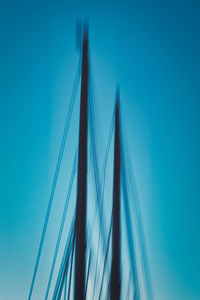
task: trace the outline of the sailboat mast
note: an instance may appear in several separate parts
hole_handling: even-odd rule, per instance
[[[83,35],[82,54],[82,66],[81,89],[80,118],[79,129],[79,142],[78,165],[78,173],[77,192],[76,215],[76,228],[75,226],[76,234],[75,265],[75,280],[74,289],[75,300],[81,300],[85,299],[85,268],[86,246],[86,220],[87,198],[87,147],[88,125],[88,89],[89,75],[88,52],[88,29],[86,25],[85,26]]]
[[[119,103],[119,92],[117,91],[116,97],[115,120],[115,133],[114,156],[114,166],[113,197],[113,216],[112,239],[112,263],[111,267],[110,294],[110,300],[120,300],[120,291],[121,287],[120,278],[120,182],[121,160],[121,151],[120,136]]]

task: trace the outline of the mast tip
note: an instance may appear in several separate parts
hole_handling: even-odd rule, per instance
[[[117,83],[116,92],[116,105],[119,106],[120,96],[120,89],[118,84]]]
[[[89,22],[87,18],[84,23],[84,36],[87,36],[88,37],[89,26]]]

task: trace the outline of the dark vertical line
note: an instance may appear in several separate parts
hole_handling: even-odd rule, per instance
[[[76,210],[76,241],[75,264],[75,300],[83,300],[85,297],[85,267],[86,245],[86,218],[87,196],[87,145],[88,123],[88,79],[89,75],[88,64],[88,30],[86,25],[84,31],[82,50],[82,67],[81,90],[80,119],[79,130],[79,146],[78,169],[77,199]]]
[[[117,91],[116,99],[115,122],[115,133],[114,156],[114,169],[113,192],[113,216],[112,239],[112,263],[111,267],[110,296],[111,300],[120,300],[120,290],[121,286],[120,279],[120,182],[121,160],[120,130],[119,119],[119,92]]]

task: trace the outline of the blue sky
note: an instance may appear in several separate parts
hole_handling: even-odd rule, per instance
[[[123,128],[131,156],[142,210],[154,292],[155,300],[193,300],[200,299],[200,239],[199,235],[200,221],[199,215],[200,207],[200,181],[199,170],[200,136],[199,132],[200,98],[199,80],[200,76],[200,9],[198,1],[82,1],[0,1],[0,78],[1,82],[0,95],[0,131],[1,135],[0,162],[1,193],[0,202],[0,296],[3,300],[26,299],[30,283],[59,147],[67,108],[79,57],[75,47],[75,27],[78,18],[90,18],[90,44],[93,74],[100,118],[102,122],[102,136],[106,138],[113,110],[116,82],[120,84]],[[74,116],[73,125],[69,137],[75,146],[77,139],[73,138],[78,125]],[[66,155],[65,163],[67,170],[63,182],[69,178],[71,158]],[[49,247],[56,224],[56,214],[46,243]],[[47,256],[44,260],[41,270],[45,270],[50,260]],[[59,196],[64,193],[61,182]]]

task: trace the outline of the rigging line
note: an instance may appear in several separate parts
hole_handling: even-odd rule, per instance
[[[96,260],[95,273],[95,278],[93,290],[93,295],[92,299],[94,299],[95,290],[96,284],[97,270],[98,262],[99,252],[100,238],[100,230],[101,226],[100,224],[99,230],[98,241],[97,256]],[[102,200],[101,211],[101,217],[100,217],[102,221],[102,214],[103,206],[103,202]]]
[[[100,198],[102,198],[102,203],[101,210],[103,213],[103,200],[104,192],[105,182],[106,168],[109,154],[110,148],[112,137],[114,130],[114,120],[115,116],[113,111],[113,117],[112,119],[110,128],[109,133],[106,149],[104,160],[102,171],[101,185],[100,192]],[[101,228],[102,219],[100,216],[100,226]]]
[[[147,252],[144,234],[141,211],[137,191],[133,169],[130,157],[127,146],[126,156],[128,161],[128,167],[129,165],[128,172],[128,178],[127,183],[129,180],[129,184],[131,188],[133,200],[134,200],[134,210],[136,226],[137,234],[139,241],[138,245],[139,245],[140,250],[140,254],[142,258],[141,261],[143,270],[143,274],[145,281],[146,286],[147,298],[148,300],[152,300],[153,298],[153,294],[150,275],[149,265],[148,261]],[[124,162],[124,167],[126,167],[126,165]],[[124,154],[124,150],[123,148],[123,152]]]
[[[94,131],[94,126],[92,126],[94,122],[94,117],[96,109],[94,108],[95,104],[93,100],[94,96],[93,77],[92,79],[92,69],[91,67],[90,73],[91,73],[90,77],[89,88],[89,107],[90,111],[89,116],[92,129],[90,127],[90,135],[94,137],[95,136]],[[91,147],[93,146],[92,144]],[[90,53],[89,54],[90,56]],[[91,65],[91,62],[90,63]]]
[[[67,259],[65,266],[64,271],[62,278],[62,280],[60,286],[58,295],[57,299],[60,300],[61,296],[62,296],[63,286],[64,285],[68,270],[69,265],[69,261],[70,255],[72,253],[69,253]],[[71,251],[71,249],[69,250]]]
[[[90,89],[91,95],[93,99],[93,102],[92,103],[94,107],[94,112],[100,111],[99,110],[97,106],[100,102],[101,101],[96,101],[100,99],[97,99],[96,87],[94,74],[92,65],[93,65],[91,54],[89,51],[90,59]],[[96,127],[97,132],[96,136],[98,136],[98,140],[101,140],[102,136],[101,135],[102,131],[103,133],[102,129],[100,130],[97,129],[100,127]],[[101,124],[101,128],[104,126],[103,121]],[[99,146],[98,148],[100,148]]]
[[[122,181],[123,199],[125,215],[126,229],[126,230],[128,242],[128,246],[130,259],[132,271],[132,273],[135,285],[136,299],[140,300],[141,299],[139,285],[137,270],[137,267],[135,253],[135,248],[133,234],[132,230],[130,214],[130,210],[128,200],[128,195],[126,185],[124,170],[124,161],[122,156]]]
[[[94,99],[93,103],[95,107],[95,111],[96,111],[96,107],[95,94],[94,87],[95,85],[93,73],[92,62],[91,55],[89,52],[90,60],[90,91],[93,98]],[[89,51],[90,53],[90,50]]]
[[[63,275],[65,270],[66,264],[66,263],[68,260],[69,256],[71,252],[72,244],[72,239],[74,231],[74,216],[73,214],[73,219],[71,224],[70,229],[67,240],[63,256],[60,267],[56,283],[54,291],[53,298],[51,298],[55,300],[57,296],[59,289],[62,278]]]
[[[105,175],[107,163],[108,156],[110,148],[110,145],[114,128],[114,111],[113,113],[113,117],[111,123],[108,140],[107,143],[106,151],[104,160],[104,164],[102,170],[102,177],[100,181],[99,178],[99,172],[95,172],[99,169],[98,168],[96,160],[96,151],[94,134],[93,127],[93,121],[91,117],[92,115],[92,113],[88,114],[90,115],[89,122],[90,135],[91,143],[91,147],[93,150],[92,154],[93,162],[94,182],[96,184],[94,184],[96,192],[97,201],[99,213],[99,216],[101,216],[101,213],[100,200],[104,191]],[[104,245],[105,243],[105,231],[104,233]],[[101,225],[101,220],[100,223]]]
[[[68,253],[65,264],[65,269],[64,267],[63,273],[60,284],[58,292],[58,294],[57,294],[55,299],[58,300],[60,300],[62,295],[63,287],[63,286],[65,282],[65,278],[67,274],[69,263],[70,253]]]
[[[114,128],[115,111],[113,111],[113,114],[110,128],[109,133],[109,135],[107,143],[106,151],[104,159],[104,167],[102,169],[102,175],[101,182],[102,182],[104,178],[104,182],[105,181],[105,177],[106,165],[108,157],[108,155],[110,148],[110,144]],[[93,119],[91,118],[91,127],[92,127],[94,122],[92,121]],[[102,192],[102,189],[100,189],[100,192]],[[92,136],[94,137],[94,133]],[[97,148],[95,147],[94,147],[95,149]],[[95,139],[93,140],[95,141]],[[95,142],[94,143],[95,146]]]
[[[72,233],[73,232],[71,232],[69,244],[66,244],[66,246],[62,260],[58,275],[55,288],[54,291],[53,298],[51,299],[56,299],[58,294],[61,283],[61,279],[62,280],[66,265],[68,262],[69,257],[71,252],[70,253],[71,249],[72,245],[71,246]]]
[[[103,204],[103,200],[101,203],[100,221],[98,236],[98,240],[97,255],[96,260],[95,273],[94,286],[93,291],[93,295],[92,300],[94,297],[95,288],[96,282],[97,274],[98,258],[99,254],[100,238],[101,228],[102,230],[101,226],[102,216]],[[94,227],[93,225],[92,232]],[[92,233],[91,234],[92,236]]]
[[[55,192],[58,177],[61,164],[65,146],[67,136],[71,119],[71,117],[77,92],[78,87],[80,78],[80,67],[81,59],[80,59],[77,72],[75,76],[74,86],[73,86],[71,99],[70,100],[70,105],[68,111],[64,129],[62,140],[60,148],[56,167],[53,180],[51,191],[50,195],[47,209],[44,223],[40,242],[37,256],[33,274],[30,290],[29,291],[28,300],[30,300],[32,295],[34,285],[37,272],[41,254],[43,246],[44,240],[48,222],[52,204]]]
[[[95,207],[94,209],[93,218],[91,224],[89,222],[88,227],[89,227],[87,235],[87,242],[89,245],[89,243],[92,238],[93,229],[95,222],[96,216],[95,211],[96,213]],[[88,149],[90,149],[89,154],[90,155],[89,158],[90,167],[89,168],[92,166],[92,154],[91,145],[90,143],[90,148]],[[95,195],[91,193],[91,198],[95,198]],[[88,141],[90,142],[90,140]],[[91,176],[92,178],[92,175]],[[94,190],[93,191],[94,193]]]
[[[105,176],[107,163],[110,147],[112,136],[114,129],[114,111],[113,114],[113,118],[111,123],[111,127],[110,127],[108,140],[106,150],[103,167],[102,174],[101,185],[99,195],[96,196],[99,197],[101,200],[101,206],[99,215],[100,219],[99,232],[98,242],[97,255],[95,271],[95,276],[93,292],[93,297],[92,297],[94,300],[94,295],[96,283],[97,272],[97,268],[99,256],[100,235],[103,220],[103,198],[105,182]],[[94,227],[93,225],[92,230]],[[94,148],[93,151],[95,151]],[[94,160],[94,155],[93,158]],[[97,194],[97,190],[96,193]],[[91,125],[92,127],[92,124]],[[95,165],[95,162],[94,163]],[[98,207],[99,209],[99,206]],[[105,246],[105,243],[104,244]]]
[[[110,242],[111,231],[112,227],[113,217],[111,217],[110,227],[108,236],[107,245],[106,253],[104,263],[102,277],[100,290],[99,295],[99,300],[101,300],[101,296],[103,284],[105,271],[106,264],[108,255],[109,248]]]
[[[64,300],[66,300],[66,296],[67,284],[67,275],[66,273],[65,280],[64,293]]]
[[[71,244],[70,247],[69,247],[65,258],[64,259],[64,260],[60,274],[58,283],[56,289],[54,291],[53,297],[52,299],[54,300],[59,299],[61,295],[60,296],[60,292],[62,292],[63,282],[65,278],[66,270],[68,270],[69,256],[70,258]]]
[[[90,84],[89,88],[90,86],[89,92],[90,90],[89,99],[89,113],[90,131],[91,145],[94,151],[92,153],[95,164],[93,165],[96,184],[96,189],[98,199],[100,202],[99,196],[98,196],[101,192],[100,187],[100,180],[98,162],[97,157],[98,159],[97,153],[97,149],[95,139],[95,126],[94,117],[95,113],[94,104],[94,95],[93,93],[92,79],[91,77]],[[105,238],[105,233],[104,236]]]
[[[69,200],[70,198],[75,175],[77,162],[77,151],[76,151],[72,170],[70,180],[65,204],[61,221],[60,226],[59,232],[57,240],[55,249],[54,254],[52,265],[49,277],[46,293],[45,298],[45,300],[49,299],[48,298],[49,292],[53,274],[57,257],[58,252],[62,235],[66,217],[67,212],[68,208]]]
[[[71,288],[71,283],[72,273],[73,259],[75,247],[75,230],[74,232],[73,239],[72,254],[71,258],[70,273],[69,282],[68,295],[67,299],[69,300]]]
[[[87,292],[88,282],[90,269],[91,257],[91,251],[90,249],[89,259],[87,273],[86,283],[85,290],[85,300],[86,298]]]
[[[130,294],[131,280],[131,271],[129,271],[129,277],[128,281],[127,292],[126,299],[130,299]]]
[[[97,159],[97,154],[95,142],[94,125],[93,119],[92,116],[93,113],[91,101],[89,107],[90,108],[89,112],[89,124],[91,144],[92,151],[93,165],[93,169],[95,181],[96,189],[96,196],[98,201],[99,209],[100,211],[100,204],[101,206],[100,199],[100,186],[99,171]],[[105,242],[105,232],[103,235],[104,240]]]
[[[143,228],[141,221],[138,220],[139,232],[139,238],[140,242],[139,245],[141,252],[143,265],[145,270],[144,275],[146,281],[147,297],[150,300],[154,299],[153,298],[153,294],[151,282],[149,266],[148,260],[146,247]],[[138,216],[139,218],[139,215]]]
[[[92,117],[94,112],[93,102],[91,98],[90,105],[90,109],[91,135],[91,145],[93,149],[92,154],[92,156],[96,163],[95,166],[96,166],[95,170],[96,169],[95,175],[98,176],[98,187],[100,190],[97,191],[97,197],[100,198],[101,198],[101,191],[100,182],[98,172],[97,160],[96,150],[95,144],[94,125],[94,121]],[[99,200],[101,202],[100,217],[100,221],[98,239],[97,256],[95,270],[95,277],[93,291],[93,295],[92,299],[94,299],[95,290],[97,273],[98,257],[99,253],[100,237],[100,233],[102,229],[102,225],[101,223],[103,216],[102,217],[103,211],[103,199]],[[104,188],[104,186],[102,183],[102,188]],[[94,161],[93,164],[94,166]],[[105,236],[105,231],[104,234]]]
[[[96,262],[95,281],[94,287],[95,287],[96,281],[97,268],[98,258],[99,249],[100,235],[101,228],[103,220],[103,200],[105,181],[105,176],[107,163],[110,147],[112,136],[114,129],[114,111],[113,114],[113,118],[111,124],[110,130],[109,131],[109,135],[107,143],[105,156],[103,165],[101,182],[100,186],[100,190],[99,195],[96,196],[101,199],[99,202],[101,201],[101,206],[99,215],[100,217],[99,235],[98,244],[97,258]],[[94,156],[92,156],[93,158],[93,162],[94,160]],[[93,146],[93,151],[95,151],[94,148]],[[92,122],[90,125],[92,126]],[[92,141],[93,143],[95,142],[93,141]],[[97,190],[96,192],[97,195]],[[99,205],[98,208],[99,210]],[[97,187],[95,188],[97,189]],[[91,138],[92,140],[92,137]],[[94,163],[95,165],[95,162]],[[93,295],[94,297],[94,294]]]
[[[92,67],[90,69],[90,84],[89,88],[90,93],[91,107],[92,114],[91,115],[93,121],[93,125],[95,123],[94,121],[94,117],[96,113],[97,110],[96,105],[97,101],[95,99],[95,81],[94,79]],[[100,140],[100,134],[102,131],[98,132],[94,132],[97,133],[92,135],[94,136],[98,136],[98,140]],[[92,65],[91,53],[89,51],[90,59],[90,65]],[[113,128],[114,126],[114,119],[115,111],[113,111]],[[97,128],[95,125],[95,129],[97,130]],[[97,146],[94,148],[97,149]],[[100,188],[100,192],[102,191]],[[98,141],[95,139],[94,139],[94,140]],[[93,144],[96,145],[96,143]],[[103,125],[102,123],[101,126]],[[94,129],[94,126],[93,127]]]

